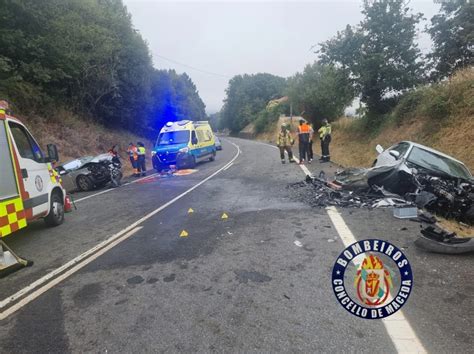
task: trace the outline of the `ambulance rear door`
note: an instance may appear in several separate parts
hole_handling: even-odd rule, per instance
[[[0,237],[6,236],[17,230],[27,226],[25,213],[16,175],[13,159],[6,128],[6,122],[4,119],[0,119]]]
[[[32,216],[44,216],[49,210],[49,196],[52,186],[50,172],[43,153],[37,143],[25,127],[17,122],[9,120],[8,124],[19,161],[21,175],[20,178],[23,178],[24,187],[29,196],[24,202],[25,209],[32,209]]]

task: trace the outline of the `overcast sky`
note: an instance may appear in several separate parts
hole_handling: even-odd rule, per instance
[[[303,69],[306,64],[314,61],[316,57],[311,47],[334,36],[338,30],[344,29],[347,24],[356,24],[361,21],[361,1],[352,0],[326,1],[315,0],[303,2],[291,1],[212,1],[208,2],[196,1],[123,0],[132,16],[134,26],[138,29],[149,45],[155,67],[161,69],[175,69],[178,73],[187,72],[196,85],[209,113],[220,110],[229,78],[237,74],[266,72],[285,77],[290,76]],[[409,5],[417,12],[422,12],[428,20],[438,12],[439,7],[430,0],[412,0]],[[422,34],[419,39],[420,47],[424,52],[429,51],[431,44],[428,36]]]

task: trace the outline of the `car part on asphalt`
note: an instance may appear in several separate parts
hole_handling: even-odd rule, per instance
[[[457,254],[470,252],[474,252],[474,238],[458,238],[455,232],[450,233],[438,227],[430,225],[421,230],[421,235],[415,242],[416,246],[434,253],[451,254]]]

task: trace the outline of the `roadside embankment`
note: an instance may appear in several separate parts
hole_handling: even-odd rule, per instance
[[[19,115],[18,117],[28,128],[40,145],[44,152],[46,149],[46,144],[53,143],[57,145],[61,163],[83,156],[92,156],[107,152],[115,144],[119,145],[119,152],[124,168],[126,174],[131,174],[132,172],[129,165],[126,150],[130,142],[142,141],[149,152],[153,142],[146,139],[122,130],[112,130],[92,121],[83,120],[70,112],[62,110],[53,113],[47,118],[35,115],[25,116]],[[151,166],[149,161],[148,166]]]

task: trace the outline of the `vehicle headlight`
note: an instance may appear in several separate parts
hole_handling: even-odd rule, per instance
[[[185,147],[180,149],[179,148],[179,152],[184,153],[188,153],[189,151],[189,147]]]
[[[156,151],[151,151],[151,156],[155,156],[156,155]]]

